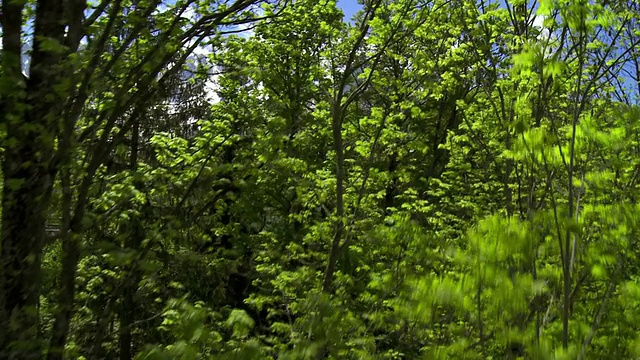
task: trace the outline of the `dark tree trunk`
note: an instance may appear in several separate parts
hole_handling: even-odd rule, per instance
[[[137,285],[141,276],[136,264],[131,264],[130,274],[125,280],[124,288],[119,316],[120,321],[119,344],[119,350],[120,360],[129,360],[133,358],[132,347],[132,327],[135,321],[136,307],[136,300],[134,295],[137,290]],[[128,236],[125,245],[128,251],[139,251],[140,244],[144,236],[140,219],[135,216],[131,222]],[[140,123],[138,118],[134,120],[131,138],[130,169],[133,173],[137,170]]]
[[[38,322],[37,303],[39,294],[41,254],[46,234],[45,228],[52,178],[45,166],[24,168],[20,169],[19,164],[29,161],[29,157],[24,155],[40,150],[35,146],[20,146],[5,152],[5,161],[3,162],[4,184],[2,207],[2,251],[1,255],[2,293],[1,325],[0,348],[8,352],[10,358],[23,359],[40,359],[40,342],[36,339]],[[12,342],[20,352],[12,352]]]
[[[40,286],[41,255],[46,236],[45,228],[53,183],[56,172],[50,157],[54,150],[60,100],[53,89],[60,73],[60,55],[45,50],[39,41],[38,34],[43,34],[62,43],[64,28],[62,22],[62,4],[60,0],[38,1],[34,26],[35,41],[32,53],[28,80],[23,77],[20,61],[21,47],[20,37],[22,17],[22,6],[12,1],[3,1],[3,45],[8,47],[3,53],[3,77],[11,83],[13,88],[2,96],[2,120],[7,130],[2,168],[4,178],[2,200],[2,222],[0,264],[0,349],[5,352],[1,355],[17,359],[41,359],[41,339],[37,339],[38,318],[37,309]]]

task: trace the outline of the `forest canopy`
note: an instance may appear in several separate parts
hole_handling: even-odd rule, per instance
[[[631,0],[359,0],[358,12],[349,20],[335,0],[2,0],[0,63],[1,234],[0,239],[0,359],[640,359],[640,183],[640,4]]]

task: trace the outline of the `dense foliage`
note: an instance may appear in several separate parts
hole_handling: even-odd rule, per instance
[[[640,8],[636,1],[578,0],[361,0],[361,11],[347,20],[334,0],[101,0],[3,0],[1,13],[0,124],[2,193],[0,263],[0,359],[519,359],[640,359],[640,206]]]

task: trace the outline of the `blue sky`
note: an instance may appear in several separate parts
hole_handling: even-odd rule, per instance
[[[345,15],[344,21],[349,22],[353,16],[357,11],[361,9],[362,5],[358,4],[357,0],[337,0],[337,4],[343,11]]]

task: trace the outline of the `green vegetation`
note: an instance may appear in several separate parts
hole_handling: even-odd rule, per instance
[[[640,359],[640,118],[640,6],[634,1],[570,0],[362,0],[362,9],[349,24],[334,0],[182,0],[166,2],[155,0],[4,0],[1,9],[0,128],[2,179],[0,267],[0,359]]]

